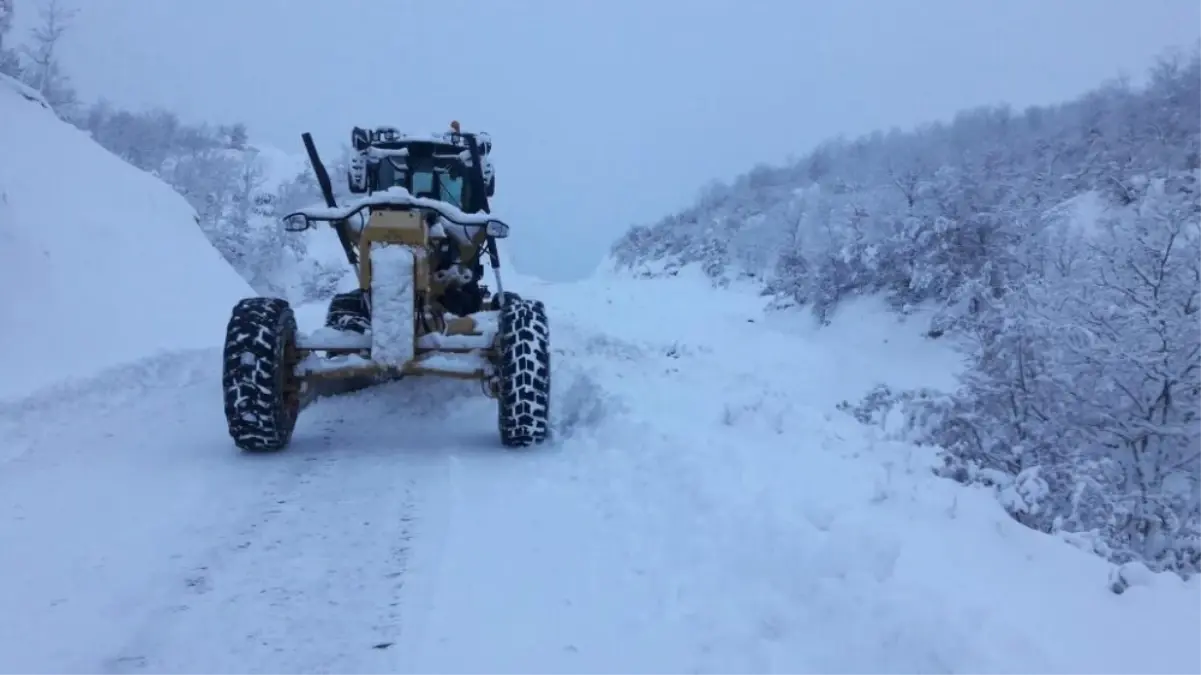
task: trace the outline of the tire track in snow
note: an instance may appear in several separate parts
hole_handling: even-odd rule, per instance
[[[494,475],[507,489],[499,492],[480,475],[472,511],[459,516],[448,559],[460,588],[444,582],[418,671],[437,669],[560,672],[822,672],[845,665],[870,670],[884,667],[942,672],[956,659],[957,649],[924,633],[928,626],[942,624],[941,607],[916,612],[889,587],[897,561],[898,541],[872,524],[860,466],[843,461],[845,452],[862,440],[859,429],[809,393],[817,383],[795,380],[816,372],[814,358],[734,313],[727,317],[678,315],[659,307],[633,312],[657,321],[609,326],[564,307],[556,327],[556,388],[563,393],[564,379],[588,380],[606,415],[576,415],[580,422],[519,481]],[[488,568],[470,561],[494,560]],[[907,623],[904,612],[921,616]],[[691,323],[705,331],[682,330]],[[855,488],[838,494],[839,484]]]
[[[131,627],[188,579],[190,562],[203,550],[209,535],[233,527],[246,509],[262,500],[265,486],[289,482],[287,466],[251,466],[230,449],[219,405],[221,384],[212,370],[219,361],[216,351],[206,350],[152,358],[7,404],[3,415],[10,424],[0,443],[17,449],[0,468],[0,592],[6,611],[0,615],[0,668],[8,670],[96,670],[98,660],[126,640]]]
[[[653,494],[656,474],[632,471],[629,455],[655,437],[654,430],[627,416],[630,397],[608,389],[615,381],[634,390],[662,364],[655,357],[670,351],[671,345],[637,344],[590,330],[563,316],[552,324],[555,399],[552,412],[555,434],[550,445],[517,453],[462,449],[452,453],[448,520],[441,567],[422,583],[421,591],[430,609],[420,634],[404,642],[404,672],[672,672],[702,652],[686,625],[676,593],[669,539],[649,537],[641,515],[624,507],[631,479]]]
[[[440,527],[422,528],[429,506],[440,506],[426,495],[447,491],[447,458],[464,437],[447,429],[445,407],[428,397],[448,394],[457,399],[463,388],[425,380],[401,382],[317,403],[306,411],[292,447],[279,454],[249,457],[250,462],[281,463],[295,467],[286,489],[266,491],[261,513],[248,512],[239,529],[213,534],[218,543],[193,563],[197,580],[170,605],[164,605],[143,626],[139,634],[103,665],[108,672],[236,671],[247,672],[377,672],[391,670],[401,655],[396,646],[412,625],[420,625],[422,608],[408,603],[409,563],[414,546],[436,550]]]
[[[412,380],[317,403],[303,413],[293,446],[279,454],[239,454],[227,436],[220,406],[219,353],[210,350],[152,358],[0,406],[0,445],[8,450],[0,467],[0,567],[0,670],[110,672],[173,671],[389,671],[399,634],[422,619],[407,616],[402,598],[411,548],[421,539],[435,556],[443,516],[433,513],[434,528],[421,528],[427,494],[446,490],[448,457],[455,446],[480,442],[495,423],[493,410],[465,403],[476,391],[458,383]]]

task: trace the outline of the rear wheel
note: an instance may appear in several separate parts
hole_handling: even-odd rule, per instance
[[[366,294],[361,288],[349,292],[336,294],[330,301],[325,320],[325,326],[339,330],[363,334],[370,330],[371,323]],[[359,376],[342,379],[320,381],[314,385],[314,390],[322,395],[336,395],[360,390],[375,383],[376,379],[371,376]]]
[[[499,357],[498,420],[502,444],[508,447],[525,447],[545,441],[549,433],[550,361],[549,325],[542,302],[505,297],[506,303],[500,311],[498,343]]]
[[[341,330],[364,334],[370,327],[370,319],[364,292],[360,289],[350,292],[336,294],[330,301],[325,321],[325,326]]]
[[[296,344],[297,327],[293,312],[287,301],[275,298],[248,298],[240,301],[234,308],[228,323],[223,359],[224,407],[230,435],[237,447],[249,452],[266,452],[280,450],[290,442],[300,408],[300,383],[294,372],[299,356]]]

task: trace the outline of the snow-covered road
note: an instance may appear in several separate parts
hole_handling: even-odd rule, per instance
[[[1116,596],[1105,590],[1105,563],[1011,522],[990,495],[929,476],[930,453],[880,437],[832,408],[876,383],[946,385],[952,362],[941,346],[916,337],[920,324],[893,325],[869,312],[823,333],[763,318],[752,300],[738,293],[699,293],[688,280],[528,286],[520,291],[546,299],[552,322],[557,440],[547,447],[512,453],[497,445],[494,405],[471,384],[432,380],[405,381],[316,403],[303,413],[292,447],[275,455],[240,455],[224,432],[217,351],[181,352],[112,371],[109,376],[0,406],[0,671],[39,672],[1160,672],[1201,669],[1194,651],[1201,614],[1194,606],[1198,587],[1163,581]]]

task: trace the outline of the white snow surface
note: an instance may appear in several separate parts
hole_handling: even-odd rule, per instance
[[[465,353],[436,353],[421,357],[420,363],[423,367],[449,373],[470,373],[478,371],[490,372],[492,367],[489,361],[481,354],[477,352],[467,352]]]
[[[833,408],[876,384],[949,386],[957,362],[940,342],[922,339],[920,318],[901,324],[870,300],[846,305],[822,331],[801,315],[763,315],[763,299],[736,288],[716,292],[689,275],[651,281],[604,278],[573,284],[549,284],[509,274],[508,288],[546,302],[551,323],[554,441],[518,452],[498,447],[495,405],[470,382],[413,378],[318,402],[303,412],[291,447],[278,455],[240,455],[227,437],[221,410],[218,350],[182,351],[137,362],[0,408],[0,671],[143,673],[487,672],[491,673],[716,672],[1164,673],[1201,671],[1201,586],[1166,575],[1143,575],[1121,596],[1106,589],[1111,564],[1010,520],[991,493],[932,477],[933,452],[889,439]],[[301,307],[302,330],[319,327],[322,308]]]
[[[52,110],[52,108],[39,91],[7,75],[0,74],[0,88],[4,88],[16,93],[25,99],[38,105],[47,110]]]
[[[293,179],[309,170],[307,155],[288,152],[276,146],[256,141],[253,146],[260,160],[264,172],[263,181],[266,186],[278,186]]]
[[[341,330],[331,327],[323,326],[311,331],[301,333],[298,337],[297,346],[303,349],[371,349],[371,334],[363,334]]]
[[[499,311],[484,310],[469,315],[474,322],[474,334],[455,334],[449,335],[435,332],[422,335],[417,341],[417,347],[425,349],[483,349],[491,347],[499,327]],[[443,321],[450,322],[457,318],[454,314],[446,313]]]
[[[371,361],[390,366],[401,367],[415,356],[415,342],[414,338],[416,314],[414,300],[414,271],[415,257],[412,249],[404,245],[373,243],[370,250],[370,260],[372,273],[371,310]]]
[[[297,367],[297,371],[303,374],[318,373],[349,368],[366,368],[371,366],[371,361],[356,354],[340,354],[327,357],[316,353],[310,353],[300,361]]]
[[[86,134],[61,121],[8,78],[0,79],[0,378],[0,399],[17,397],[68,378],[92,375],[99,370],[159,352],[219,345],[233,303],[254,293],[204,237],[196,222],[194,210],[164,182],[129,165],[93,142]]]

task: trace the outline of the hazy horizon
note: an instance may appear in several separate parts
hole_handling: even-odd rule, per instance
[[[347,142],[350,126],[390,124],[409,131],[442,131],[451,119],[493,135],[498,183],[496,209],[512,220],[514,256],[520,268],[550,279],[568,279],[590,274],[614,238],[632,224],[651,222],[688,204],[705,184],[802,154],[824,139],[949,118],[962,108],[1006,102],[1016,109],[1067,100],[1122,74],[1137,78],[1169,47],[1193,48],[1201,32],[1201,7],[1193,0],[1165,0],[1154,3],[1108,0],[978,2],[924,0],[919,6],[855,0],[819,4],[745,0],[701,0],[680,12],[675,3],[623,0],[601,3],[512,0],[502,3],[460,0],[417,6],[381,0],[306,3],[284,0],[214,0],[204,3],[150,2],[146,0],[70,0],[81,9],[62,42],[63,62],[85,101],[103,96],[123,106],[166,106],[188,121],[246,122],[255,140],[300,154],[299,134],[311,130],[325,149]],[[18,40],[36,18],[37,2],[16,0]]]

